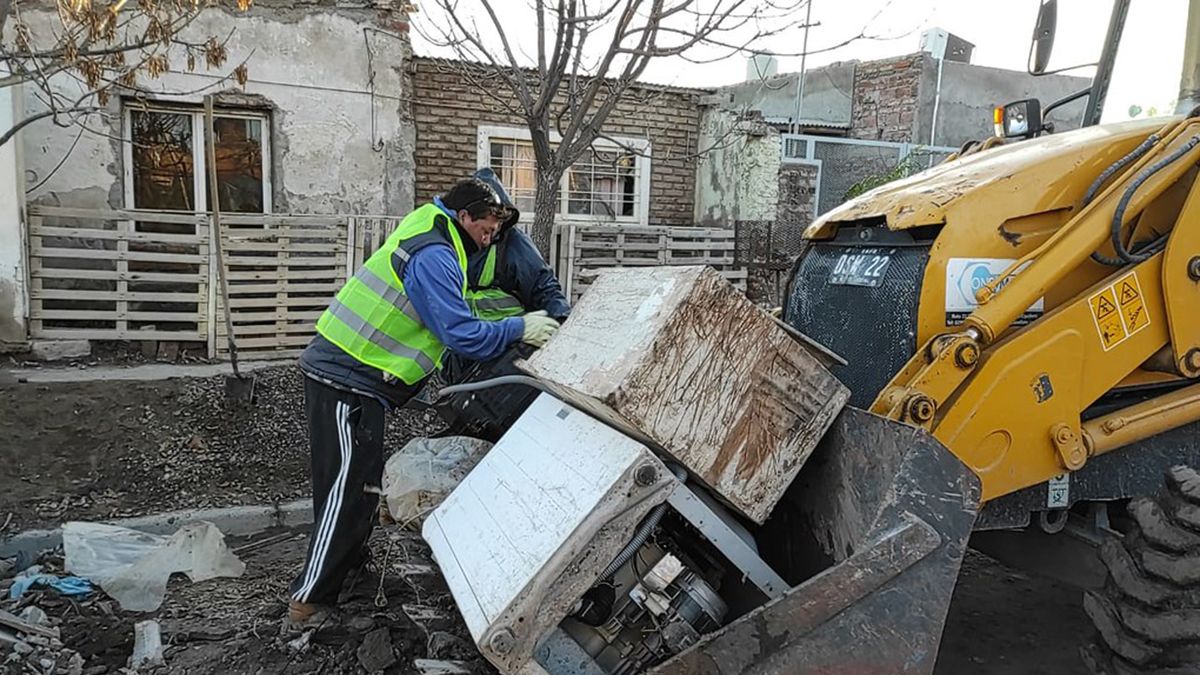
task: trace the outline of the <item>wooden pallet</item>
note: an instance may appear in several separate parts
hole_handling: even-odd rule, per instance
[[[314,335],[316,321],[345,281],[352,254],[348,236],[349,216],[298,216],[252,217],[222,216],[223,240],[235,340],[240,356],[257,359],[288,358],[295,356]],[[228,345],[224,302],[217,296],[213,336],[217,355],[227,359]]]
[[[360,215],[351,217],[349,221],[350,232],[353,248],[353,259],[352,266],[355,270],[364,263],[367,258],[382,246],[387,237],[395,230],[402,218],[397,216],[382,216]]]
[[[747,275],[745,269],[737,269],[735,261],[735,233],[731,230],[714,228],[654,226],[569,224],[564,226],[566,263],[560,272],[572,302],[577,301],[601,271],[614,267],[649,266],[704,265],[713,267],[740,289],[745,290]]]
[[[208,311],[210,283],[208,222],[202,215],[143,211],[80,209],[32,205],[29,209],[30,308],[30,335],[40,339],[205,341],[210,328]]]

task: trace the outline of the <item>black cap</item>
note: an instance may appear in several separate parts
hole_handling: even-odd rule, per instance
[[[489,168],[479,170],[469,178],[460,181],[442,197],[443,204],[452,211],[469,210],[479,206],[484,206],[492,210],[501,221],[501,229],[505,230],[518,222],[520,214],[493,170]]]

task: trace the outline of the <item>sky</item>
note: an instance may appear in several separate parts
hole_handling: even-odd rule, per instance
[[[811,68],[837,61],[878,59],[918,51],[922,31],[934,27],[942,28],[974,44],[973,64],[1024,71],[1040,0],[1010,0],[1001,3],[978,0],[812,0],[812,26],[809,30],[807,68]],[[1172,112],[1183,49],[1187,0],[1133,0],[1127,21],[1105,112],[1104,121],[1128,119],[1131,105],[1165,114]],[[1112,5],[1111,0],[1059,0],[1058,27],[1050,68],[1055,69],[1094,62],[1099,57]],[[642,79],[654,83],[696,87],[714,87],[745,80],[747,58],[740,55],[701,65],[675,59],[652,62]],[[506,12],[500,17],[512,44],[535,44],[536,28],[530,11],[514,0],[502,0]],[[797,28],[755,45],[756,49],[778,54],[802,52],[803,29]],[[419,26],[412,36],[419,55],[449,55],[423,38],[421,27],[438,18],[435,9],[413,17]],[[800,56],[778,56],[779,73],[801,70]],[[881,39],[862,39],[832,51],[820,51],[864,32]],[[1068,73],[1089,76],[1093,69],[1083,67]]]

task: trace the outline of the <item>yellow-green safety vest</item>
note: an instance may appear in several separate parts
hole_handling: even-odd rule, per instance
[[[520,316],[525,313],[525,309],[517,298],[494,285],[498,245],[492,245],[488,250],[486,259],[478,281],[470,285],[465,296],[472,313],[480,319],[487,321],[499,321],[506,318]]]
[[[359,361],[393,375],[407,384],[416,384],[441,366],[445,346],[423,323],[405,293],[403,282],[392,263],[394,253],[404,265],[419,248],[436,243],[451,243],[464,277],[463,291],[466,295],[467,256],[459,233],[442,210],[434,204],[427,204],[410,213],[384,243],[344,285],[317,323],[317,332]]]

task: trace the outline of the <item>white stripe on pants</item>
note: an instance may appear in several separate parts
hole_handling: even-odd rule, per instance
[[[349,405],[343,401],[338,401],[336,408],[336,422],[339,434],[340,464],[337,476],[326,499],[325,506],[320,525],[314,535],[313,554],[308,562],[304,583],[294,596],[297,601],[306,602],[316,582],[320,577],[336,527],[343,501],[345,484],[352,459],[352,441],[349,423]]]

